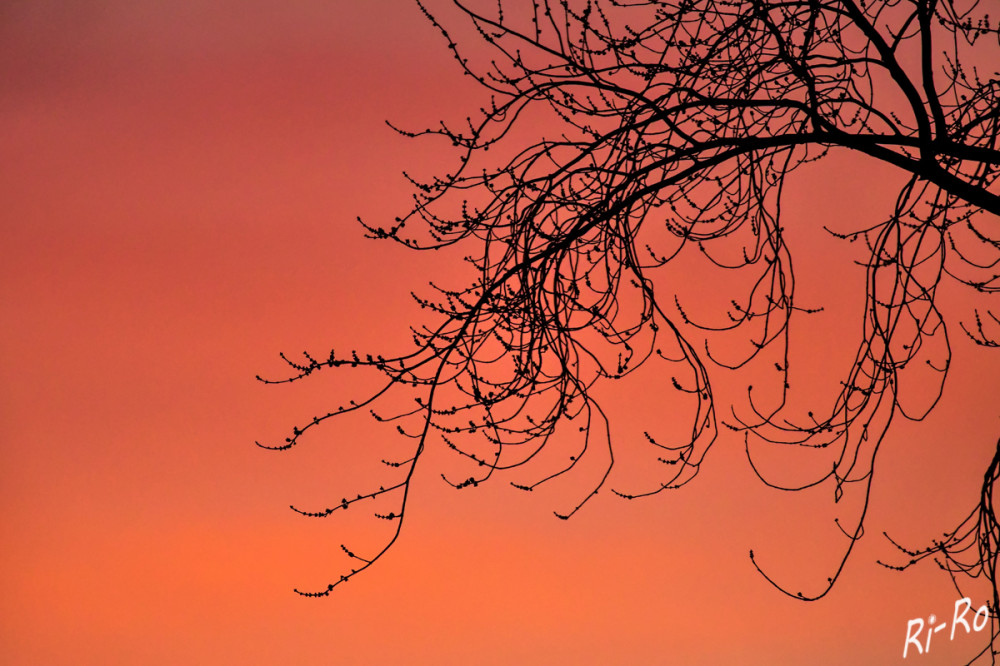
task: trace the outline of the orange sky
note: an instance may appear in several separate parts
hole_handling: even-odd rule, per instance
[[[403,538],[377,566],[322,600],[300,599],[291,588],[319,589],[341,573],[339,543],[379,539],[381,525],[350,515],[317,521],[294,515],[287,504],[322,507],[350,492],[355,473],[376,460],[389,430],[346,419],[283,455],[258,450],[252,441],[282,439],[290,427],[366,382],[345,374],[289,387],[261,387],[253,375],[281,372],[277,353],[365,343],[399,350],[416,309],[407,295],[433,275],[448,280],[447,263],[363,239],[354,216],[375,220],[400,213],[410,197],[401,169],[424,173],[449,165],[435,144],[402,140],[382,123],[387,118],[418,126],[474,111],[480,102],[411,2],[131,2],[104,0],[68,8],[57,2],[8,3],[0,12],[0,197],[4,211],[0,228],[0,525],[0,661],[11,664],[206,663],[275,664],[483,663],[883,664],[900,661],[908,618],[950,615],[958,593],[932,564],[899,575],[874,564],[894,555],[881,530],[917,546],[951,527],[969,510],[998,433],[999,362],[952,329],[954,358],[944,400],[924,423],[897,422],[878,459],[867,532],[830,597],[807,605],[770,589],[746,558],[750,547],[790,585],[812,591],[825,577],[835,536],[828,489],[809,495],[768,491],[751,475],[739,439],[719,438],[697,480],[681,491],[631,503],[602,494],[568,523],[551,516],[575,502],[587,478],[528,495],[508,486],[506,477],[459,494],[439,480],[449,455],[433,449],[417,474]],[[835,382],[835,364],[852,355],[863,275],[819,230],[883,211],[892,172],[835,154],[829,164],[804,171],[786,204],[803,305],[827,304],[830,312],[800,326],[792,344]],[[608,406],[624,442],[661,414],[655,367],[609,394]],[[979,646],[975,638],[939,636],[921,664],[954,664]],[[957,322],[975,304],[958,289],[946,289],[941,308]]]

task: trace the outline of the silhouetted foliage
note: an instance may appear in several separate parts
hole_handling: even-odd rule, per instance
[[[949,330],[934,300],[943,279],[989,294],[999,289],[1000,25],[977,1],[953,0],[540,0],[523,4],[450,1],[435,11],[420,5],[466,73],[487,90],[491,101],[460,128],[445,125],[403,135],[443,137],[459,152],[454,171],[415,186],[414,208],[390,224],[365,224],[368,235],[422,251],[460,245],[477,277],[468,285],[413,296],[433,316],[430,327],[413,327],[413,349],[401,355],[335,354],[290,360],[291,382],[333,366],[366,366],[382,374],[383,388],[298,427],[277,449],[290,449],[307,432],[337,415],[365,409],[414,440],[409,458],[390,462],[390,483],[306,516],[325,516],[363,500],[391,496],[393,507],[378,517],[396,522],[390,542],[365,558],[343,549],[361,564],[315,595],[324,595],[379,559],[399,536],[413,472],[430,442],[439,441],[473,462],[477,474],[451,484],[460,489],[532,461],[567,424],[579,432],[578,449],[558,468],[524,490],[574,470],[583,456],[600,447],[609,461],[587,495],[561,518],[569,517],[604,486],[614,458],[611,427],[594,394],[597,383],[624,378],[655,356],[674,367],[672,385],[690,401],[688,437],[679,443],[647,434],[648,445],[659,450],[663,479],[651,488],[617,494],[631,499],[682,486],[695,476],[721,425],[743,434],[752,466],[751,446],[770,443],[826,449],[833,465],[793,486],[778,484],[754,466],[764,484],[795,490],[829,483],[838,502],[848,486],[865,496],[859,518],[843,528],[847,543],[837,569],[815,594],[787,593],[808,600],[827,594],[862,533],[874,460],[894,416],[920,420],[937,404],[951,358]],[[838,148],[891,165],[907,176],[890,211],[830,235],[864,248],[867,294],[857,352],[832,403],[801,418],[788,414],[789,321],[797,310],[792,257],[786,245],[781,203],[788,175]],[[980,505],[946,540],[909,553],[909,564],[934,556],[952,573],[981,574],[995,584],[999,531],[992,494],[1000,463],[1000,448],[986,475]],[[745,286],[713,323],[702,322],[650,275],[691,250],[723,269],[738,272]],[[720,418],[710,379],[716,371],[743,367],[762,358],[776,369],[775,386],[750,389],[751,412]],[[898,395],[900,376],[918,365],[932,378],[933,398],[911,406]],[[1000,345],[1000,318],[986,309],[959,327],[978,345]],[[412,408],[383,414],[374,410],[395,387],[412,391]],[[713,352],[712,335],[740,332],[744,351]],[[493,56],[487,61],[465,53],[459,31]]]

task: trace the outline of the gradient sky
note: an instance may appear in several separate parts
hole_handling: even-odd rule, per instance
[[[319,521],[295,516],[288,504],[321,507],[359,489],[351,483],[379,457],[392,432],[363,420],[338,422],[284,455],[260,450],[253,441],[281,439],[295,423],[365,387],[365,376],[340,375],[288,387],[262,387],[253,375],[282,372],[278,353],[366,344],[399,350],[417,310],[407,295],[431,277],[448,280],[448,263],[364,239],[353,218],[384,219],[403,211],[410,195],[401,170],[428,175],[451,164],[438,144],[400,139],[382,120],[421,126],[473,112],[482,102],[412,2],[335,0],[183,2],[104,0],[86,3],[6,2],[0,10],[0,313],[0,585],[0,661],[11,664],[741,663],[879,664],[900,662],[908,618],[950,615],[958,593],[930,562],[902,575],[874,564],[896,556],[881,531],[917,547],[955,525],[971,507],[997,435],[1000,362],[952,330],[953,365],[942,403],[924,423],[897,422],[879,456],[867,531],[830,596],[809,604],[783,597],[754,571],[746,555],[750,547],[787,584],[813,591],[825,577],[837,544],[829,492],[785,494],[762,487],[749,470],[739,439],[720,438],[696,482],[675,493],[630,503],[602,494],[569,522],[554,519],[585,491],[587,478],[528,495],[500,480],[458,494],[439,479],[452,462],[446,452],[432,450],[417,475],[402,539],[378,565],[320,601],[296,596],[292,588],[321,589],[343,571],[339,543],[378,543],[386,527],[358,512]],[[842,154],[800,175],[785,207],[803,305],[826,304],[829,310],[795,329],[794,348],[817,364],[801,380],[817,387],[852,355],[864,276],[820,229],[878,215],[892,195],[893,173]],[[624,442],[663,415],[664,377],[653,367],[608,396],[608,407]],[[954,664],[979,646],[978,639],[938,635],[923,664]],[[966,320],[977,302],[949,287],[941,306],[951,321]],[[717,394],[738,396],[722,379]]]

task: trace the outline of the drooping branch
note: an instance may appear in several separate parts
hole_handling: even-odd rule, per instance
[[[415,190],[413,208],[389,224],[362,223],[369,236],[421,250],[460,246],[475,277],[463,287],[432,286],[431,295],[413,295],[432,323],[412,330],[413,349],[398,355],[352,353],[290,363],[293,381],[343,365],[366,368],[385,377],[379,390],[295,428],[280,450],[337,415],[392,404],[387,396],[406,393],[409,407],[371,413],[415,443],[388,483],[309,516],[326,516],[362,500],[398,499],[394,509],[377,515],[396,523],[389,545],[361,561],[341,582],[373,564],[399,536],[413,472],[428,446],[443,445],[475,469],[465,480],[444,476],[458,490],[542,461],[542,450],[563,450],[562,464],[514,486],[526,490],[583,469],[580,460],[601,451],[605,461],[581,500],[559,517],[569,517],[605,485],[615,458],[615,430],[598,401],[599,386],[625,378],[647,363],[668,363],[673,388],[690,409],[685,438],[675,442],[645,434],[662,467],[659,484],[616,493],[631,500],[681,486],[695,477],[721,425],[744,435],[749,463],[764,483],[787,491],[829,485],[836,503],[852,488],[864,507],[852,522],[838,523],[846,538],[839,565],[818,592],[792,595],[816,600],[829,592],[863,530],[876,456],[894,418],[923,419],[939,401],[952,357],[948,326],[937,305],[939,286],[948,279],[989,295],[1000,288],[1000,73],[983,71],[1000,60],[1000,26],[975,0],[535,0],[528,5],[440,0],[440,9],[420,0],[419,6],[462,68],[491,98],[461,130],[445,125],[403,135],[444,139],[457,150],[455,169],[426,183],[409,176]],[[836,149],[891,165],[906,178],[891,209],[831,237],[856,244],[867,277],[856,352],[831,400],[802,417],[789,412],[789,321],[814,311],[796,304],[794,260],[785,238],[786,219],[781,200],[796,171]],[[660,269],[696,252],[711,270],[736,271],[746,281],[725,312],[697,313],[657,278]],[[808,447],[830,455],[826,471],[779,483],[762,468],[755,451],[782,446]],[[747,407],[717,406],[711,378],[774,357],[775,386],[748,388]],[[984,348],[998,347],[997,310],[987,307],[959,326]],[[919,369],[928,394],[913,402],[898,390]],[[979,564],[996,560],[997,540],[984,539]],[[743,347],[714,342],[735,332],[745,337]],[[781,589],[777,576],[757,568]]]

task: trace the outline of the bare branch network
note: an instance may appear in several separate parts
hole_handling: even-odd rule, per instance
[[[344,365],[374,369],[385,378],[381,388],[295,428],[285,442],[264,448],[290,449],[308,432],[345,412],[368,411],[414,441],[407,459],[387,462],[390,482],[304,516],[326,516],[357,503],[382,498],[393,505],[377,517],[396,523],[388,544],[365,557],[343,548],[359,565],[311,596],[323,596],[379,560],[399,537],[414,471],[428,445],[442,443],[473,463],[475,475],[448,482],[460,489],[529,463],[552,441],[557,428],[578,431],[578,448],[564,466],[543,475],[525,491],[573,471],[590,451],[602,449],[608,462],[586,496],[560,518],[568,518],[604,486],[614,460],[612,428],[594,393],[596,384],[626,377],[654,357],[675,366],[673,388],[686,394],[691,404],[686,441],[663,441],[646,433],[663,466],[659,484],[619,495],[632,499],[679,487],[695,477],[721,426],[743,433],[751,466],[751,442],[827,449],[833,462],[826,471],[791,486],[776,483],[754,466],[763,483],[792,490],[829,483],[838,502],[849,487],[864,498],[860,517],[842,528],[846,539],[839,567],[814,594],[791,593],[759,568],[778,589],[804,599],[822,598],[835,583],[863,529],[874,460],[895,416],[920,420],[938,403],[951,359],[950,331],[935,302],[938,288],[947,279],[988,295],[1000,291],[1000,20],[974,0],[551,0],[519,5],[451,0],[435,11],[416,0],[459,64],[491,97],[461,128],[445,125],[403,135],[442,137],[459,152],[455,170],[425,183],[412,179],[414,207],[389,225],[364,224],[368,235],[425,251],[460,245],[477,277],[469,284],[414,296],[433,323],[412,329],[413,348],[403,355],[335,354],[288,359],[292,376],[266,383],[286,383]],[[863,246],[867,293],[857,351],[832,402],[800,419],[787,414],[789,322],[795,312],[795,275],[783,225],[781,201],[789,173],[840,148],[892,166],[907,176],[890,211],[831,237]],[[899,547],[907,566],[931,556],[951,573],[996,580],[1000,532],[993,495],[1000,467],[1000,444],[984,478],[980,503],[954,532],[922,551]],[[690,251],[700,253],[720,269],[739,272],[744,284],[720,325],[695,321],[671,293],[657,292],[651,274]],[[778,359],[777,400],[753,400],[751,412],[720,418],[710,379],[716,372],[743,367],[766,352]],[[1000,316],[987,307],[959,328],[981,347],[1000,347]],[[899,396],[900,377],[918,367],[933,376],[934,398],[912,406]],[[702,340],[722,331],[741,333],[747,351],[737,358],[723,358]],[[411,408],[382,415],[376,409],[395,389],[410,391]],[[996,656],[998,595],[993,591],[991,655]],[[468,56],[459,31],[490,60]]]

